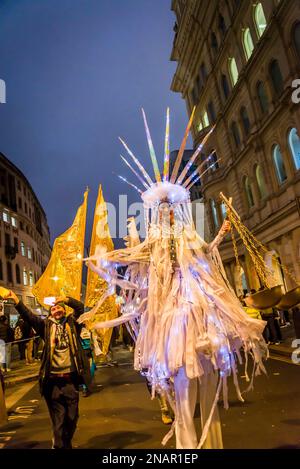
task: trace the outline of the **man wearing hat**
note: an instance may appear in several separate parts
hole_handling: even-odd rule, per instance
[[[46,401],[52,423],[53,435],[53,449],[71,449],[73,436],[75,432],[79,414],[78,410],[79,398],[79,385],[84,384],[88,389],[91,381],[89,363],[81,345],[80,334],[82,326],[78,324],[77,320],[84,311],[84,307],[82,303],[70,297],[59,297],[51,307],[47,318],[43,319],[31,312],[11,290],[5,298],[13,300],[22,319],[29,324],[44,341],[44,346],[39,377],[40,390]],[[66,305],[74,310],[67,314]]]

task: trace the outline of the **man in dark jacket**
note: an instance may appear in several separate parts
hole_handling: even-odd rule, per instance
[[[0,354],[4,356],[2,356],[0,365],[3,369],[3,371],[10,371],[11,349],[11,343],[14,339],[14,333],[12,328],[10,327],[8,319],[5,315],[1,315],[0,318],[0,341],[3,341],[5,349],[4,348],[4,353]]]
[[[80,338],[81,327],[76,320],[85,311],[82,303],[70,297],[59,297],[51,308],[48,318],[43,319],[32,313],[17,297],[11,290],[7,297],[15,302],[16,308],[23,320],[28,323],[44,341],[44,345],[39,376],[40,390],[46,401],[52,423],[53,433],[53,449],[72,449],[72,438],[75,432],[78,418],[79,393],[78,388],[80,384],[85,384],[89,389],[90,381],[90,370],[86,355],[82,348]],[[66,305],[73,309],[73,313],[66,314]]]

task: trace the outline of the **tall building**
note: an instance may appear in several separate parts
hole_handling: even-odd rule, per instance
[[[288,289],[295,286],[295,281],[283,272],[280,263],[286,266],[300,283],[300,106],[295,86],[300,78],[300,0],[264,0],[260,1],[222,0],[201,1],[197,0],[173,0],[171,8],[176,15],[175,34],[171,58],[178,63],[171,87],[174,92],[180,92],[186,103],[188,115],[196,105],[192,134],[195,147],[199,144],[213,124],[217,125],[202,154],[202,159],[214,150],[217,163],[203,178],[201,186],[211,238],[216,234],[225,216],[225,210],[219,199],[220,191],[233,198],[233,205],[240,215],[243,222],[268,249],[265,258],[266,263],[273,267],[277,283],[283,282]],[[238,242],[238,256],[243,269],[241,277],[236,265],[232,242],[228,239],[219,247],[229,279],[239,294],[242,289],[258,288],[260,284],[253,266],[241,242]]]
[[[13,290],[23,302],[32,308],[37,307],[31,288],[36,280],[40,277],[48,262],[51,253],[49,229],[45,213],[29,182],[19,169],[0,152],[0,285]]]

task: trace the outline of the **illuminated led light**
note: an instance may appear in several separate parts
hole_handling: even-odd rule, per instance
[[[147,190],[150,186],[149,185],[145,183],[145,182],[141,177],[130,164],[121,154],[120,156],[125,163],[131,170],[136,176],[139,180],[144,186]]]
[[[161,182],[161,178],[156,156],[151,137],[145,113],[143,107],[142,109],[143,119],[146,132],[147,140],[151,159],[154,171],[155,177],[157,182]]]
[[[127,145],[124,140],[120,137],[119,138],[119,139],[125,148],[127,152],[131,157],[140,170],[150,186],[154,183],[153,182],[148,174],[137,158],[136,158]]]
[[[50,279],[54,280],[56,283],[59,279],[59,277],[57,276],[53,276],[55,277],[50,277]]]
[[[143,193],[138,187],[130,182],[124,177],[120,175],[118,175],[119,178],[126,183],[135,189],[141,194]]]

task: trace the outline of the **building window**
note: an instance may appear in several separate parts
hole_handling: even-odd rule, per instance
[[[17,228],[17,221],[15,217],[11,217],[11,223],[14,228]]]
[[[16,282],[17,284],[21,284],[21,280],[20,269],[18,264],[16,264]]]
[[[282,93],[283,89],[283,80],[280,68],[277,60],[273,60],[270,65],[269,70],[272,83],[276,95],[280,95]]]
[[[262,169],[260,165],[257,165],[255,170],[255,174],[258,187],[260,196],[260,198],[265,198],[267,194],[266,183],[265,185],[265,180]]]
[[[17,186],[18,190],[21,190],[21,185],[20,180],[17,180]]]
[[[268,113],[268,111],[269,105],[268,100],[263,82],[258,82],[257,85],[257,93],[261,109],[262,113],[264,114]]]
[[[25,213],[27,214],[28,209],[27,208],[27,203],[25,201]]]
[[[254,11],[254,21],[256,28],[257,34],[259,38],[262,36],[266,28],[267,24],[267,23],[264,12],[263,7],[261,3],[259,3],[255,6]]]
[[[207,74],[206,67],[204,63],[202,63],[200,67],[200,72],[203,83],[205,83],[207,78]]]
[[[230,91],[228,82],[227,77],[226,75],[222,74],[221,80],[221,84],[223,92],[223,93],[225,100],[228,98]]]
[[[210,122],[214,123],[216,120],[216,115],[214,105],[212,101],[211,100],[208,104],[208,110]]]
[[[251,186],[250,181],[248,175],[244,180],[244,187],[246,195],[248,206],[250,208],[254,206],[254,200]]]
[[[293,159],[296,170],[300,170],[300,141],[299,137],[297,133],[297,129],[296,128],[292,128],[289,133],[288,136],[288,142],[291,154],[292,154]]]
[[[225,219],[227,215],[227,210],[225,205],[223,201],[220,206],[221,208],[222,219],[225,220]]]
[[[300,59],[300,22],[297,22],[295,26],[293,32],[293,40],[296,51],[298,55],[299,61]]]
[[[20,222],[20,230],[24,231],[23,230],[23,222]]]
[[[217,210],[217,209],[215,201],[216,200],[210,199],[210,203],[211,209],[212,217],[214,228],[215,229],[217,229],[219,225]]]
[[[276,170],[277,177],[280,184],[282,184],[287,178],[287,176],[283,158],[282,155],[279,145],[277,143],[273,149],[273,158]]]
[[[18,207],[21,211],[23,207],[22,203],[22,200],[19,196],[18,201]]]
[[[246,106],[243,106],[240,111],[240,114],[244,130],[246,136],[249,134],[250,130],[250,122],[247,111],[245,107]]]
[[[226,32],[226,26],[224,18],[221,14],[219,14],[218,23],[218,28],[222,36],[225,36]]]
[[[216,57],[218,50],[218,43],[216,35],[213,31],[211,34],[211,46],[214,54]]]
[[[213,150],[210,155],[209,162],[208,160],[209,167],[210,165],[213,172],[219,168],[218,158],[215,150]]]
[[[192,99],[193,105],[196,105],[198,102],[198,87],[197,83],[196,83],[192,90]]]
[[[28,277],[27,272],[25,268],[23,268],[23,282],[24,286],[27,286],[28,284]]]
[[[29,285],[32,286],[33,286],[34,282],[34,278],[33,273],[32,271],[29,271]]]
[[[245,56],[247,60],[249,60],[253,52],[254,48],[254,46],[250,30],[248,27],[243,33],[243,44]]]
[[[204,128],[209,126],[210,124],[208,116],[208,113],[205,111],[203,115],[203,120],[202,118]]]
[[[3,280],[3,270],[2,261],[0,258],[0,280]]]
[[[230,58],[228,63],[229,65],[229,72],[231,80],[232,86],[235,86],[238,80],[238,76],[239,76],[236,62],[235,58]]]
[[[3,212],[3,221],[7,223],[11,222],[10,221],[10,217],[8,212],[4,211]]]
[[[28,247],[27,250],[28,259],[30,259],[31,261],[32,257],[32,252],[30,247]]]
[[[24,258],[26,255],[25,244],[22,240],[20,244],[21,248],[21,254]]]
[[[7,280],[9,283],[13,283],[12,267],[11,262],[7,262]]]
[[[236,122],[233,122],[231,125],[231,130],[234,140],[236,148],[238,148],[240,146],[241,142],[239,130]]]
[[[14,244],[15,252],[17,253],[19,252],[18,243],[18,238],[14,237]]]

